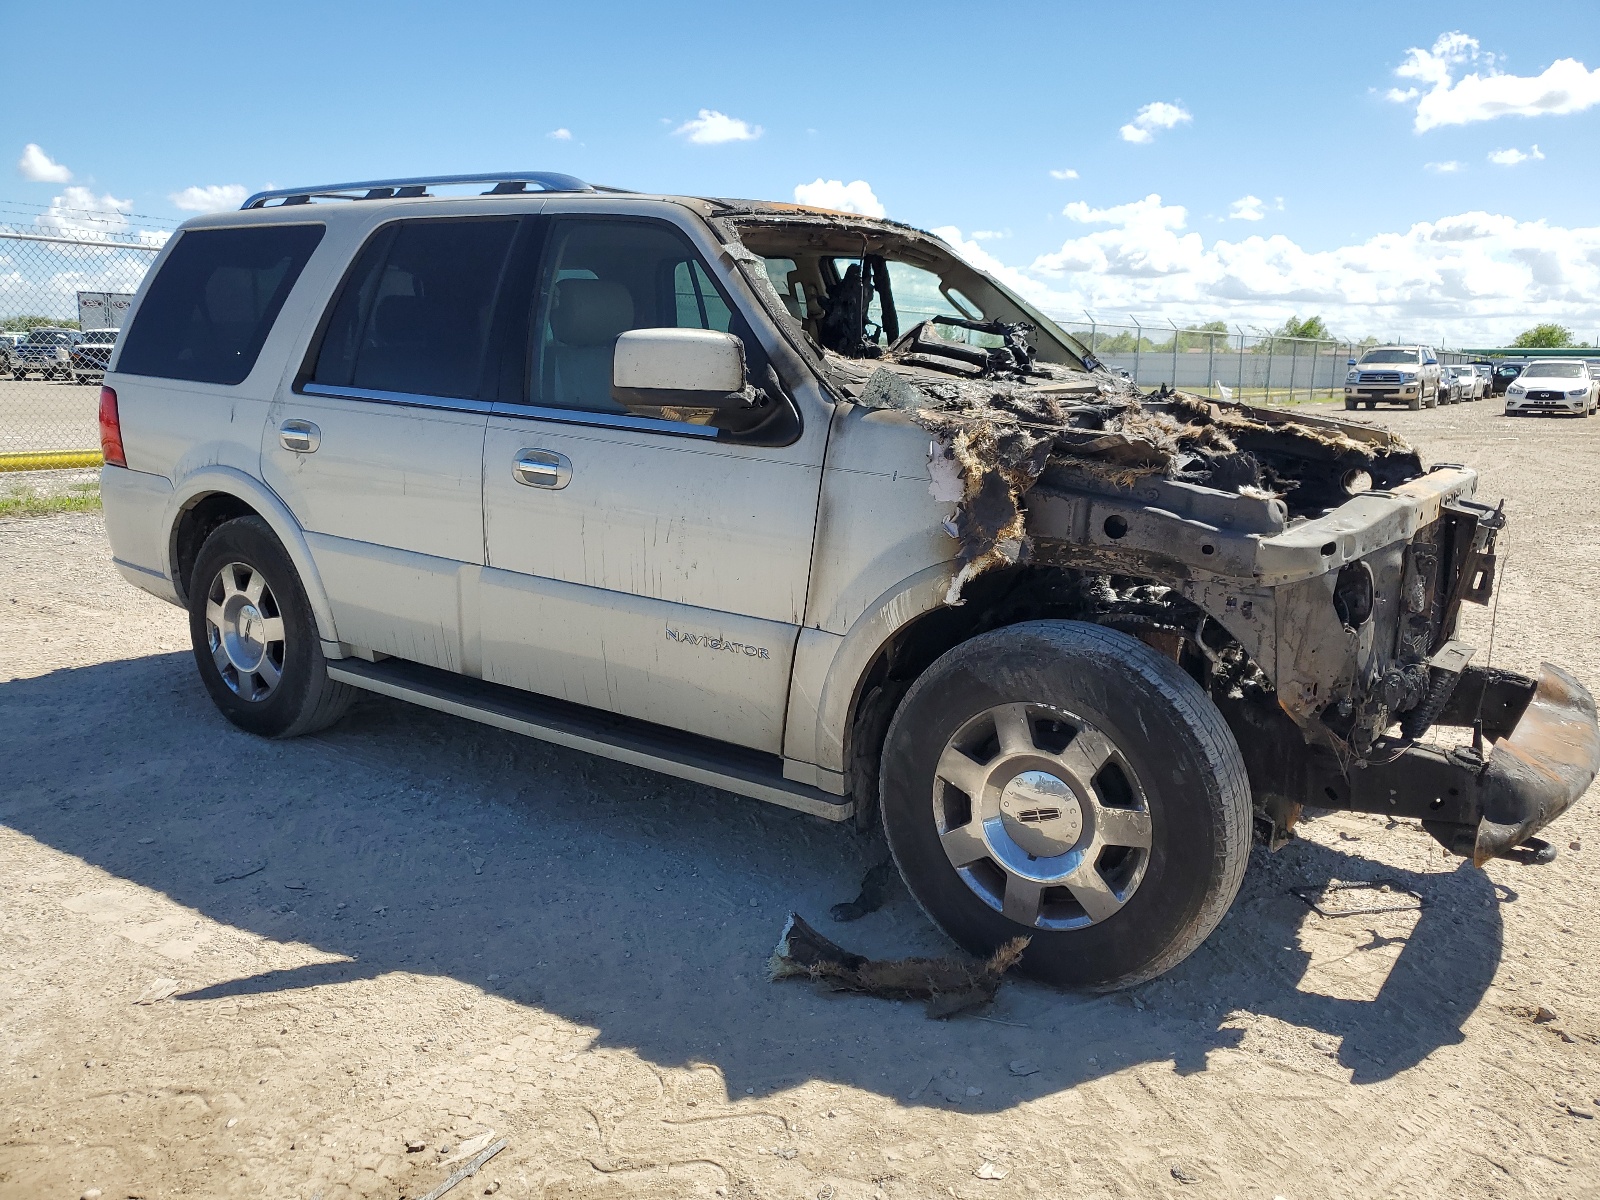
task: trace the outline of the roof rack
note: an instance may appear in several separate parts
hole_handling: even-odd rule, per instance
[[[430,187],[450,185],[493,184],[483,195],[509,195],[527,192],[531,183],[544,192],[593,192],[601,189],[573,176],[554,172],[533,171],[422,177],[379,180],[268,190],[251,195],[240,208],[246,210],[267,207],[269,201],[277,200],[280,206],[307,204],[316,199],[359,200],[422,197],[427,195]]]

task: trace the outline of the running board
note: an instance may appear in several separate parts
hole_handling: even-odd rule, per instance
[[[854,815],[853,801],[783,778],[781,758],[729,744],[394,658],[374,662],[351,658],[327,662],[331,680],[495,727],[760,800],[833,821],[844,821]]]

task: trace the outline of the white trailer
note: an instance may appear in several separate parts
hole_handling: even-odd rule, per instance
[[[126,293],[96,292],[78,291],[77,296],[80,328],[84,330],[115,329],[121,328],[134,296]]]

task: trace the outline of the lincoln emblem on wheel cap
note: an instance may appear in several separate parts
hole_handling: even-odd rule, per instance
[[[1062,819],[1062,811],[1058,808],[1038,808],[1022,810],[1014,814],[1017,820],[1027,824],[1042,824],[1047,822]]]

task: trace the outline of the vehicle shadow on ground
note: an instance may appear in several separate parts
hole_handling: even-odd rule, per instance
[[[766,1093],[820,1078],[904,1101],[992,1112],[1139,1063],[1171,1062],[1179,1074],[1206,1070],[1208,1054],[1240,1045],[1230,1012],[1263,1013],[1304,1031],[1364,1084],[1388,1078],[1462,1038],[1460,1025],[1482,1000],[1501,957],[1501,903],[1516,898],[1479,871],[1443,862],[1438,874],[1408,874],[1305,841],[1255,861],[1232,913],[1202,949],[1168,976],[1122,996],[1073,996],[1024,982],[1008,983],[985,1019],[928,1020],[919,1006],[827,994],[808,982],[769,982],[765,963],[792,908],[851,948],[876,957],[949,951],[899,885],[885,909],[851,926],[827,921],[828,905],[851,897],[879,849],[845,828],[390,701],[368,698],[335,730],[295,742],[269,742],[233,730],[206,699],[186,653],[108,663],[0,684],[0,823],[221,922],[266,938],[306,944],[350,961],[192,984],[181,1003],[320,987],[397,972],[440,975],[596,1029],[595,1045],[626,1048],[663,1067],[705,1063],[720,1069],[730,1093]],[[1347,1000],[1300,990],[1310,955],[1298,942],[1313,916],[1289,886],[1380,876],[1415,889],[1428,900],[1373,999]],[[1392,947],[1397,938],[1376,931],[1352,956]]]

